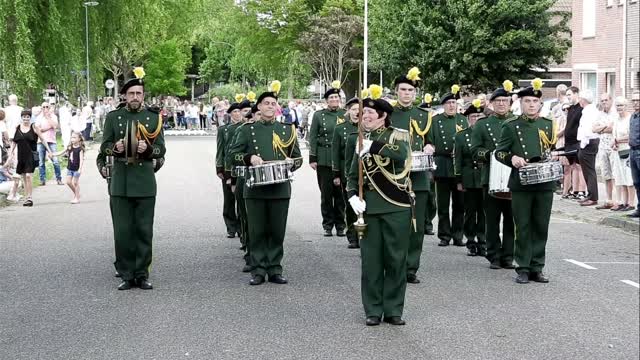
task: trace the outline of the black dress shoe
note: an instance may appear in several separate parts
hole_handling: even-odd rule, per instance
[[[453,239],[455,240],[453,240],[453,245],[456,246],[461,247],[466,245],[466,244],[462,239],[458,240]]]
[[[116,288],[119,290],[127,290],[131,289],[134,285],[133,281],[131,280],[125,280]]]
[[[445,247],[445,246],[449,246],[449,241],[445,240],[440,240],[440,243],[439,241],[438,246]]]
[[[244,251],[246,251],[246,246],[241,246],[239,249],[239,250]]]
[[[287,284],[288,282],[289,281],[280,274],[274,274],[276,275],[271,275],[268,277],[268,281],[272,283],[281,284]]]
[[[407,273],[407,282],[413,284],[419,284],[420,282],[421,281],[417,278],[416,274],[409,273],[408,275]]]
[[[349,242],[348,247],[350,249],[355,249],[359,248],[358,242],[357,240],[353,240]]]
[[[153,289],[153,287],[151,283],[149,282],[147,278],[141,277],[136,280],[137,284],[138,287],[143,290],[149,290]]]
[[[549,278],[546,276],[541,272],[532,272],[531,274],[530,272],[529,279],[532,281],[542,283],[549,283]]]
[[[425,235],[428,235],[431,236],[436,234],[434,232],[433,229],[428,229],[426,230],[425,231]]]
[[[640,218],[640,211],[638,210],[637,210],[630,214],[625,215],[630,218]]]
[[[235,232],[227,232],[227,238],[234,238],[235,236]]]
[[[380,325],[380,317],[375,316],[371,316],[366,318],[366,326],[376,326]]]
[[[253,268],[249,265],[244,265],[243,269],[242,267],[242,272],[244,273],[248,273],[252,271]]]
[[[265,280],[264,276],[260,275],[253,275],[249,283],[251,285],[260,285],[264,283],[265,281]]]
[[[507,262],[505,263],[501,263],[501,267],[505,269],[515,269],[515,264],[514,266],[512,262]]]
[[[391,325],[405,325],[406,323],[405,321],[400,318],[402,317],[396,316],[394,316],[390,317],[385,317],[383,321]]]
[[[529,282],[529,277],[527,273],[519,273],[515,279],[515,282],[519,284],[528,284]]]
[[[492,269],[500,269],[502,268],[499,262],[497,261],[493,261],[492,263],[491,261],[489,268]]]
[[[344,230],[345,229],[338,229],[340,230],[336,230],[336,234],[338,237],[342,237],[346,236],[346,234]]]
[[[116,277],[120,278],[121,276],[121,275],[117,270],[114,275],[114,277]]]
[[[324,232],[323,236],[328,237],[329,237],[333,236],[332,231],[331,229],[325,229]]]
[[[486,257],[487,253],[485,249],[481,248],[477,249],[477,256],[479,256]]]
[[[467,256],[476,256],[478,255],[477,250],[475,247],[470,247],[472,248],[468,248]]]

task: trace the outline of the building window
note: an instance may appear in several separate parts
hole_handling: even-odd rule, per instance
[[[615,0],[607,0],[607,7],[612,7],[614,3]]]
[[[591,90],[594,95],[597,96],[597,76],[596,72],[582,72],[584,73],[580,73],[580,90],[587,90],[585,89]]]
[[[630,59],[629,57],[629,68],[634,69],[635,67],[635,60],[632,56]]]
[[[616,94],[616,74],[614,73],[606,73],[606,92],[613,98],[615,98]]]
[[[582,30],[582,37],[595,37],[596,33],[596,0],[583,0],[582,3],[583,7]]]
[[[640,81],[640,72],[635,72],[630,74],[630,88],[635,90],[636,89],[638,88],[638,84]]]

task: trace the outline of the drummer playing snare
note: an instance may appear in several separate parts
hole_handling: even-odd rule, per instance
[[[515,281],[521,285],[532,281],[545,283],[550,280],[542,273],[545,263],[545,251],[555,183],[551,181],[528,185],[521,184],[518,170],[536,159],[543,158],[544,153],[552,148],[557,140],[556,130],[552,120],[539,117],[539,111],[541,107],[542,83],[541,79],[534,79],[531,86],[517,93],[523,112],[521,116],[509,120],[504,123],[495,156],[501,162],[513,168],[509,182],[509,187],[512,192],[512,207],[516,229],[516,243],[514,255],[517,264],[516,268],[517,276]]]

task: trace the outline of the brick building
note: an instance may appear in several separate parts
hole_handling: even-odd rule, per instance
[[[590,89],[598,96],[603,93],[607,92],[614,96],[622,96],[630,97],[632,91],[638,89],[638,52],[640,47],[638,25],[639,21],[638,0],[573,0],[571,25],[572,31],[571,72],[572,83],[582,89]]]

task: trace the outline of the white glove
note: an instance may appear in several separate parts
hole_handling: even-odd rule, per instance
[[[349,202],[356,215],[359,215],[364,213],[366,209],[366,203],[364,200],[360,200],[359,196],[353,195],[349,200]]]
[[[362,146],[363,145],[362,149],[359,149],[358,143],[356,143],[356,151],[359,155],[361,157],[368,153],[370,150],[371,146],[373,142],[372,140],[365,139],[364,138]]]

